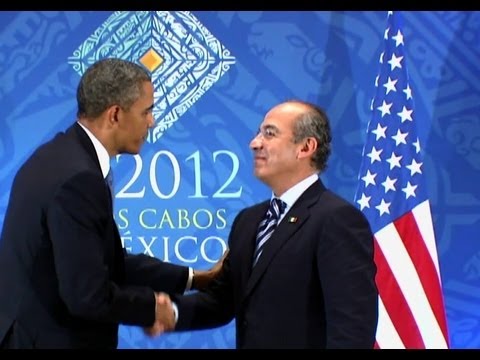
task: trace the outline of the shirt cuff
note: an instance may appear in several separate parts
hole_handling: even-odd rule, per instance
[[[174,313],[175,320],[175,324],[177,323],[178,319],[178,308],[176,304],[177,303],[172,302],[172,306]]]
[[[190,266],[189,269],[189,274],[185,290],[185,292],[190,291],[192,288],[194,273],[192,268]]]

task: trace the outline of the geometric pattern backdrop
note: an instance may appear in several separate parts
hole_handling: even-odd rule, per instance
[[[143,64],[152,74],[155,90],[155,124],[138,156],[121,155],[112,160],[115,177],[115,215],[123,242],[128,251],[148,253],[166,261],[207,269],[219,258],[225,248],[232,221],[240,209],[269,197],[269,189],[255,179],[252,172],[252,157],[248,144],[269,108],[285,99],[298,98],[317,103],[326,109],[330,117],[333,135],[333,148],[328,167],[322,178],[326,185],[353,203],[370,109],[386,23],[386,11],[156,11],[122,12],[100,11],[0,11],[0,229],[3,222],[13,177],[19,167],[37,146],[67,127],[75,120],[76,110],[75,92],[80,76],[89,65],[100,58],[116,56]],[[424,170],[433,217],[451,348],[479,348],[480,341],[480,186],[480,12],[444,11],[403,11],[405,54],[415,100],[418,135],[425,152]],[[138,328],[121,326],[119,348],[234,348],[235,329],[232,323],[220,328],[202,331],[173,333],[150,339]]]

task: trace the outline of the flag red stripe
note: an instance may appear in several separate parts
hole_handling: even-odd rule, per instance
[[[448,345],[447,325],[446,324],[443,300],[442,291],[439,281],[439,277],[435,265],[423,239],[414,216],[411,212],[407,212],[406,214],[395,220],[394,224],[404,243],[407,251],[416,269],[428,300],[446,341]]]
[[[374,258],[377,266],[376,283],[379,291],[379,295],[383,302],[387,312],[401,339],[407,349],[425,348],[424,344],[415,320],[408,304],[382,251],[375,238],[375,249]],[[379,342],[381,345],[381,337]],[[377,339],[379,334],[377,332]]]

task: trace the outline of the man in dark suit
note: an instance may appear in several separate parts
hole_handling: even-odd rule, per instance
[[[143,326],[148,334],[155,335],[174,325],[170,321],[173,311],[169,296],[163,293],[181,293],[191,288],[194,277],[196,288],[204,287],[220,267],[195,272],[190,268],[163,262],[153,257],[125,254],[113,216],[111,193],[105,180],[110,169],[109,158],[121,153],[138,154],[149,129],[153,124],[153,86],[148,72],[137,64],[117,59],[106,59],[93,64],[81,78],[77,91],[78,119],[65,133],[59,133],[50,141],[38,148],[18,171],[13,183],[0,242],[0,348],[116,348],[119,324]]]
[[[288,101],[273,108],[266,116],[250,146],[254,153],[254,174],[272,189],[272,197],[280,199],[272,206],[266,201],[242,210],[233,222],[229,238],[229,251],[219,275],[204,292],[171,298],[178,307],[177,331],[208,328],[223,325],[236,318],[236,348],[373,348],[377,323],[378,294],[375,282],[376,268],[373,257],[374,247],[373,235],[366,219],[358,209],[326,188],[317,175],[325,169],[330,150],[331,135],[327,116],[322,109],[301,101]]]

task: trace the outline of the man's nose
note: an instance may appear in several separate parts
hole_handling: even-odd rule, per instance
[[[253,150],[260,148],[262,144],[262,135],[263,134],[259,133],[251,140],[250,144],[250,148]]]
[[[148,122],[147,124],[148,128],[152,128],[155,123],[155,118],[154,120],[153,114],[150,114],[149,118],[148,116]]]

